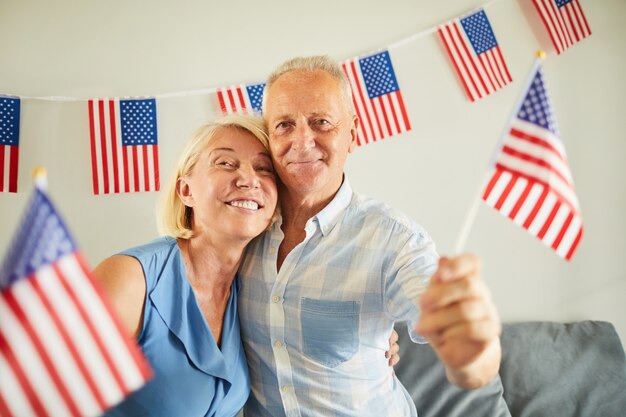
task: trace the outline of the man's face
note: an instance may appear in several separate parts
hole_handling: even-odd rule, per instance
[[[324,71],[306,71],[296,70],[282,75],[266,92],[266,106],[264,114],[269,130],[270,149],[275,169],[289,194],[316,201],[321,201],[332,197],[341,185],[344,167],[347,156],[356,146],[356,135],[358,119],[352,115],[341,93],[339,83]]]

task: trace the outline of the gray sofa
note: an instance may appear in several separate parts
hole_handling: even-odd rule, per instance
[[[502,337],[503,356],[499,376],[486,386],[475,390],[462,390],[447,382],[443,367],[430,346],[413,344],[410,340],[405,326],[400,324],[395,327],[399,334],[401,362],[395,367],[395,372],[414,400],[420,417],[532,417],[626,417],[626,360],[621,342],[612,324],[599,321],[581,321],[573,323],[535,322],[504,323]]]

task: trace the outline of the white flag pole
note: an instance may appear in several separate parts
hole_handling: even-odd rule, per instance
[[[527,79],[523,86],[521,95],[518,99],[513,111],[497,143],[489,162],[489,167],[493,166],[496,158],[502,146],[504,139],[508,133],[509,128],[521,105],[525,97],[525,93],[534,79],[537,68],[542,60],[546,58],[546,53],[540,50],[536,52],[536,58],[533,63]],[[455,253],[460,253],[464,250],[466,242],[477,214],[478,208],[482,199],[481,194],[484,189],[485,184],[489,178],[490,171],[489,170],[480,184],[480,187],[467,214],[460,233],[455,245]]]
[[[48,184],[47,177],[47,169],[43,166],[36,166],[32,172],[34,183],[37,188],[42,191],[47,191]]]
[[[484,185],[488,178],[486,174],[483,179],[480,183],[480,187],[476,193],[472,203],[469,210],[467,214],[454,248],[454,253],[459,254],[463,252],[466,243],[473,224],[477,214],[481,199],[481,195]]]

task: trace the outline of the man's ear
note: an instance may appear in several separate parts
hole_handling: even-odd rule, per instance
[[[193,195],[192,195],[190,187],[187,181],[183,178],[178,178],[176,185],[176,192],[184,205],[189,207],[193,207],[194,203]]]
[[[358,117],[359,116],[354,115],[352,120],[352,124],[350,129],[351,139],[350,145],[348,149],[349,154],[350,153],[355,149],[357,145],[358,133],[358,128],[360,121]]]

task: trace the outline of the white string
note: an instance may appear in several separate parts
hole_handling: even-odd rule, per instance
[[[81,98],[62,96],[29,96],[17,95],[6,93],[0,93],[0,96],[5,96],[18,97],[23,100],[44,101],[62,102],[83,101],[85,102],[93,98]],[[166,93],[153,95],[150,95],[150,98],[161,99],[165,98],[182,97],[211,94],[216,92],[218,88],[212,87],[213,88],[208,88]],[[437,31],[438,26],[421,31],[401,40],[388,45],[385,49],[394,48],[431,34]],[[471,12],[465,13],[459,16],[464,16],[472,13],[478,10],[490,7],[490,6],[502,0],[490,0],[490,1],[476,8]]]
[[[436,26],[426,30],[419,32],[399,41],[393,43],[389,45],[389,48],[394,48],[400,46],[404,44],[409,43],[424,36],[430,35],[438,30],[439,26],[454,19],[451,19]],[[470,11],[457,16],[459,18],[472,14],[479,10],[487,8],[502,0],[492,0],[487,3],[481,6],[475,8]]]

